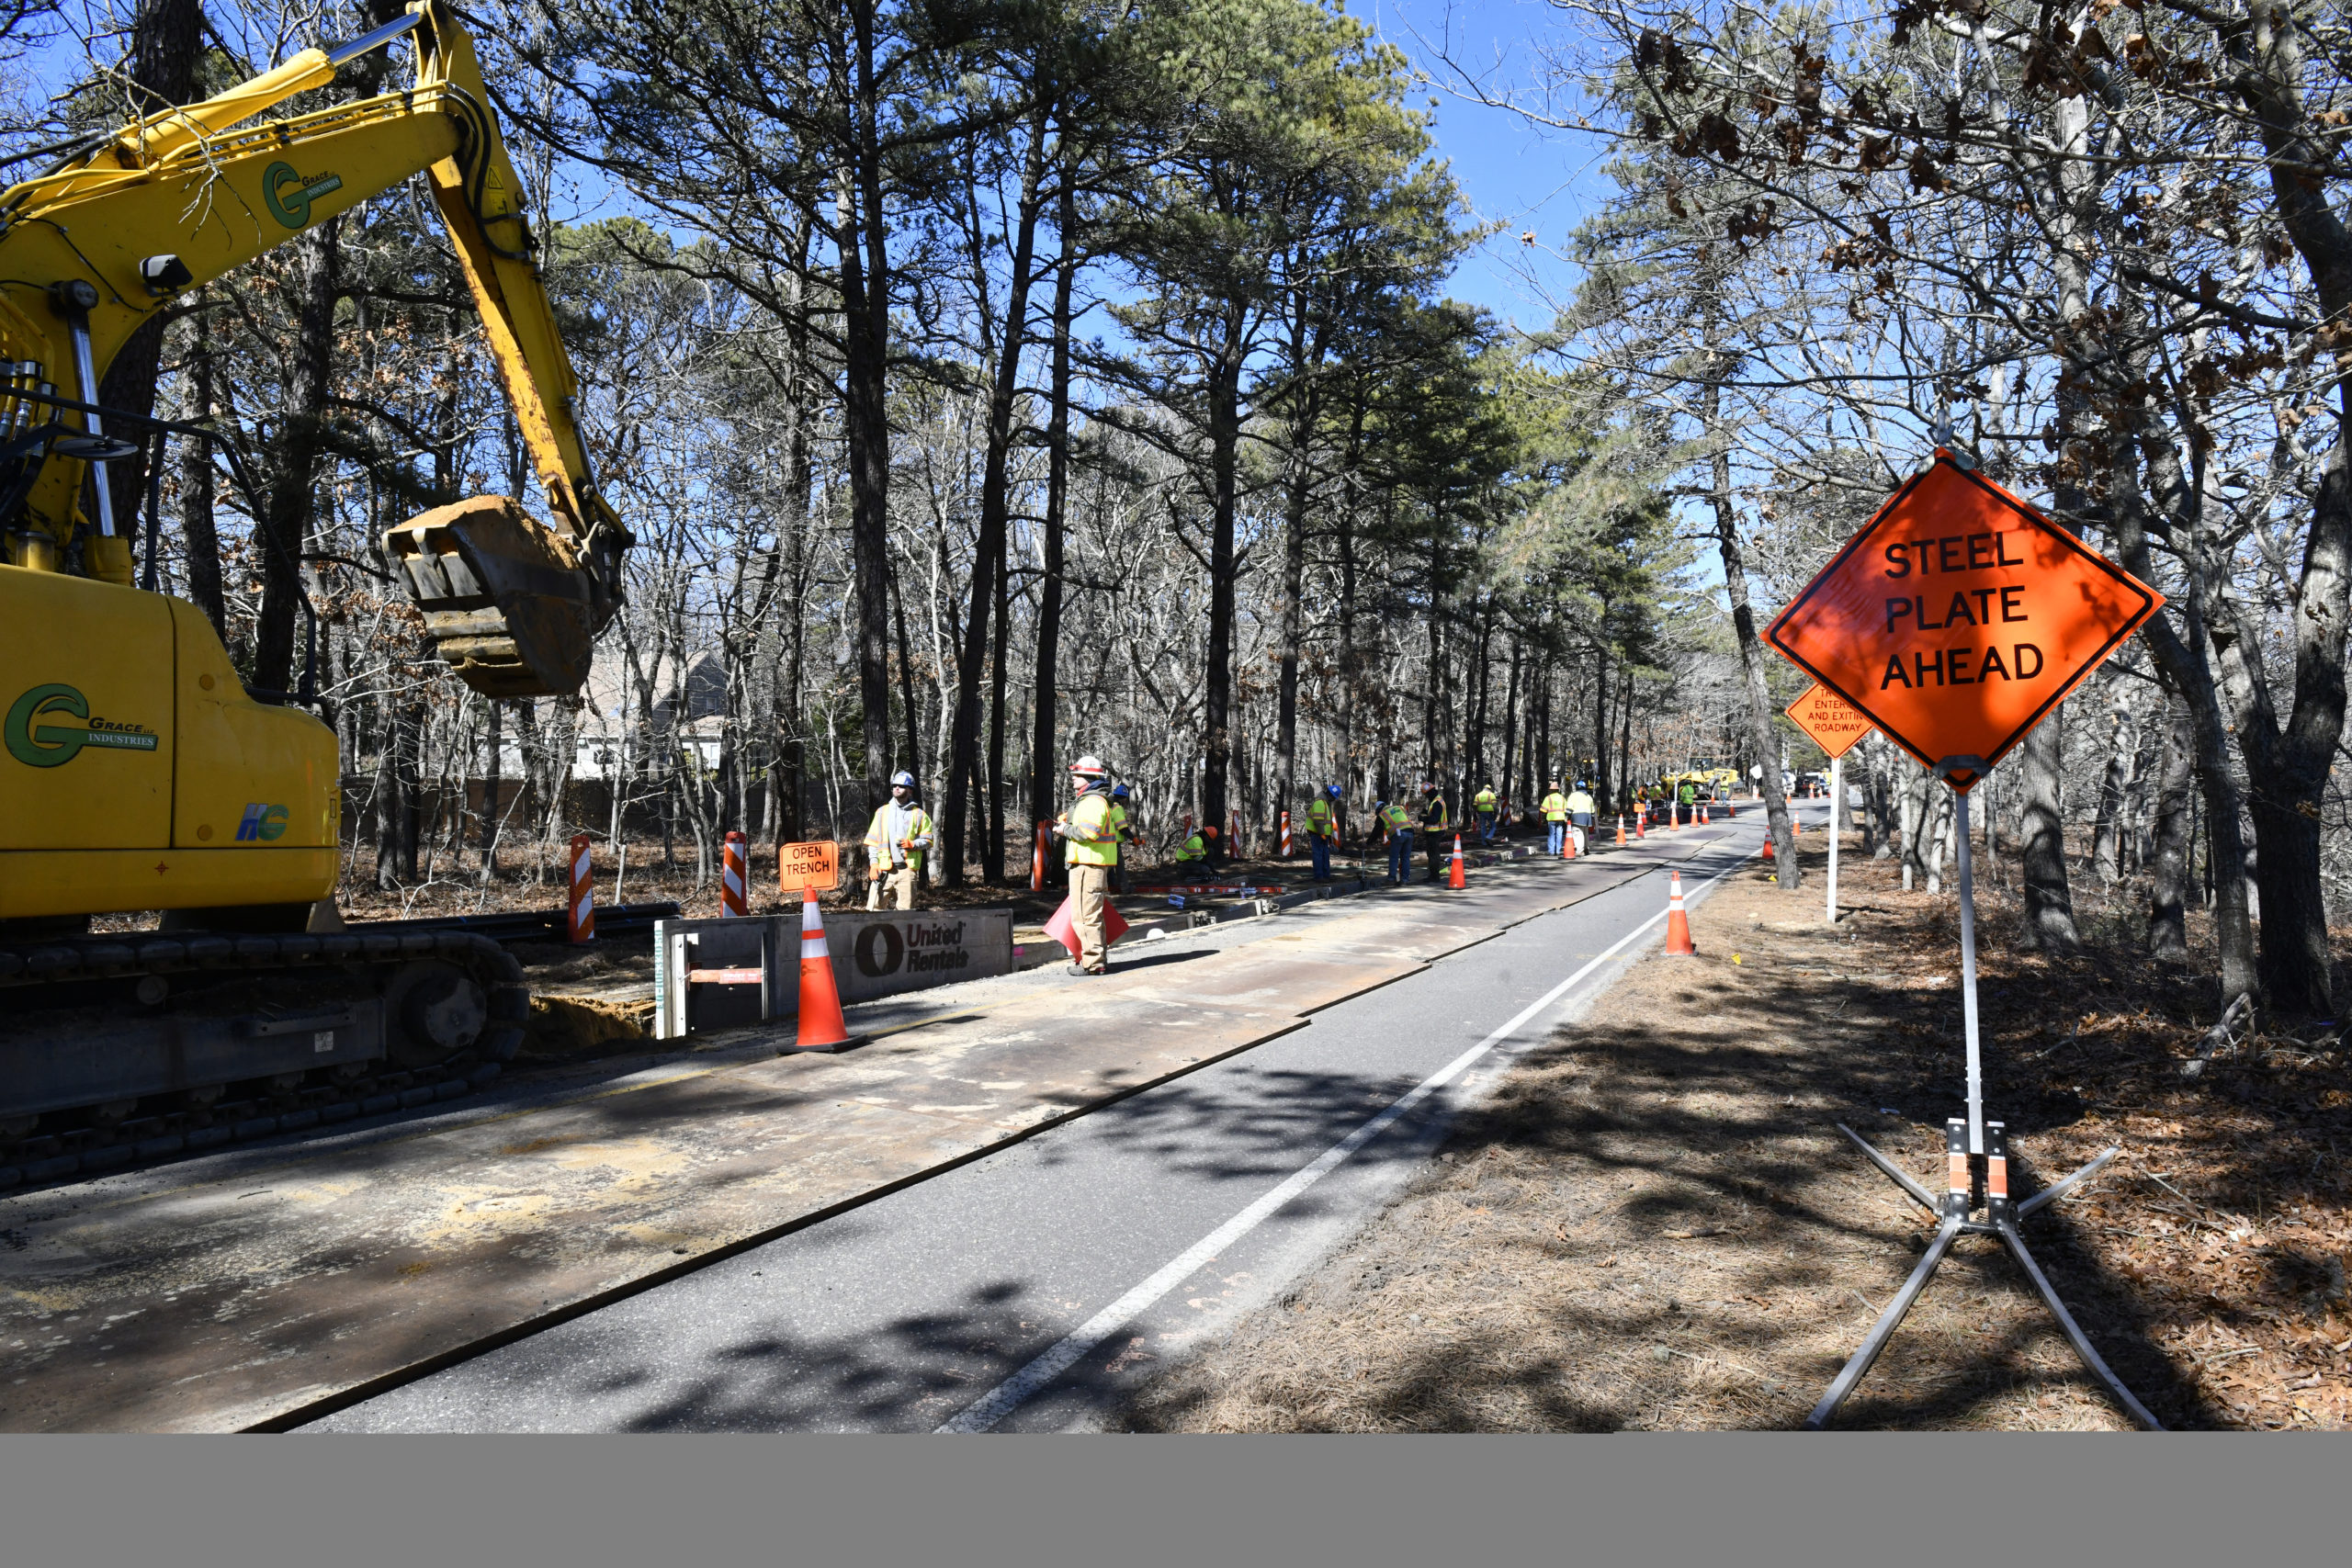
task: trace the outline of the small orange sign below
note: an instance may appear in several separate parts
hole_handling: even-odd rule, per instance
[[[2058,527],[2030,505],[1939,450],[1929,467],[1905,484],[1775,620],[1766,635],[1772,645],[1927,766],[1943,773],[1958,791],[1969,788],[2162,605],[2163,597]]]
[[[837,845],[832,840],[786,843],[779,848],[779,885],[782,894],[797,896],[808,888],[825,893],[840,886],[840,858]]]
[[[1843,699],[1817,682],[1784,710],[1790,718],[1833,760],[1843,755],[1871,731],[1871,724]]]

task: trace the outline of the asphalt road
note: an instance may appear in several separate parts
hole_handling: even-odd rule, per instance
[[[1575,1015],[1664,930],[1657,921],[1608,959],[1600,956],[1663,911],[1662,872],[1536,919],[1439,961],[1428,970],[1315,1015],[1310,1026],[863,1207],[337,1413],[304,1430],[382,1431],[929,1430],[951,1424],[1002,1430],[1086,1429],[1127,1383],[1285,1287],[1380,1208],[1430,1153],[1454,1109],[1487,1089],[1510,1058]],[[1761,841],[1760,813],[1680,868],[1694,899]],[[1441,1088],[1412,1091],[1488,1041],[1493,1047]]]

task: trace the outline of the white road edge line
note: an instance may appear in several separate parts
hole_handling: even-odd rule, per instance
[[[1346,1138],[1277,1185],[933,1431],[940,1434],[987,1432],[1225,1249],[1290,1202],[1420,1103],[1457,1077],[1612,957],[1666,919],[1668,911],[1660,910],[1534,1002],[1351,1133]],[[1733,867],[1727,867],[1698,881],[1716,882]]]

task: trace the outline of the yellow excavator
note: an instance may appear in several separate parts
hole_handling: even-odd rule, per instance
[[[1734,769],[1702,765],[1680,772],[1664,774],[1660,781],[1668,796],[1679,798],[1683,785],[1690,784],[1699,797],[1727,798],[1736,793],[1740,784],[1740,776]]]
[[[42,173],[0,194],[0,1187],[463,1093],[514,1054],[528,1005],[517,965],[493,941],[461,930],[343,928],[332,903],[339,866],[340,771],[334,732],[300,705],[315,695],[314,670],[299,695],[248,689],[211,623],[189,602],[133,585],[131,541],[117,534],[108,464],[136,452],[123,431],[197,434],[193,427],[99,407],[105,368],[134,329],[177,297],[421,172],[427,174],[543,491],[544,522],[509,497],[474,496],[390,529],[384,547],[443,660],[476,691],[502,698],[571,693],[585,680],[594,636],[616,608],[628,532],[601,495],[574,414],[575,378],[534,259],[536,246],[469,38],[444,7],[424,4],[342,48],[311,50],[215,97],[82,139]],[[413,85],[300,115],[259,118],[404,37],[416,51]],[[93,935],[92,916],[163,910],[153,931]]]

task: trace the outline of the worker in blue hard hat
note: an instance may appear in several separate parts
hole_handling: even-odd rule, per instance
[[[1113,833],[1124,852],[1139,848],[1141,844],[1140,832],[1130,825],[1129,806],[1132,796],[1129,785],[1121,781],[1111,786],[1109,820]],[[1122,852],[1119,861],[1112,869],[1112,886],[1114,893],[1125,895],[1128,891],[1127,855]]]
[[[865,842],[868,856],[868,910],[879,910],[886,885],[899,911],[913,910],[921,884],[924,853],[932,845],[935,831],[933,822],[916,801],[918,788],[914,775],[902,770],[892,776],[891,798],[875,811]]]

